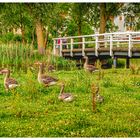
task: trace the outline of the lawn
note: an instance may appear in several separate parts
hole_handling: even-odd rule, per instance
[[[58,80],[65,83],[65,91],[70,92],[75,96],[75,100],[69,103],[63,102],[58,100],[58,96],[60,91],[60,86],[58,85],[52,86],[47,88],[43,86],[38,84],[37,79],[37,69],[36,68],[32,69],[28,69],[27,73],[21,71],[19,72],[14,72],[10,75],[17,79],[20,84],[18,88],[9,92],[5,92],[3,85],[3,80],[4,76],[0,74],[0,137],[140,137],[140,74],[132,74],[129,69],[116,69],[102,70],[102,75],[100,79],[98,72],[91,74],[86,73],[82,70],[78,70],[66,71],[62,70],[51,73],[51,75],[60,79]],[[99,84],[100,88],[100,93],[104,98],[104,103],[96,103],[96,111],[92,111],[92,99],[91,84],[94,83]]]

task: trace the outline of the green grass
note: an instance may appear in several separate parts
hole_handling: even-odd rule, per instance
[[[3,75],[0,76],[0,137],[140,137],[140,114],[139,116],[140,108],[140,75],[132,75],[130,70],[123,69],[110,70],[104,70],[104,76],[102,80],[98,80],[98,72],[91,75],[86,73],[82,70],[65,71],[63,70],[54,72],[51,75],[58,78],[66,84],[65,91],[70,92],[75,96],[75,100],[70,103],[62,102],[57,99],[60,89],[58,85],[47,88],[43,87],[44,86],[38,84],[37,80],[37,70],[27,71],[27,74],[21,71],[20,73],[12,73],[13,77],[17,78],[21,86],[14,90],[10,92],[6,93],[3,86]],[[100,88],[100,93],[105,99],[104,103],[96,105],[96,110],[94,113],[92,110],[92,96],[90,88],[92,82],[99,84]]]

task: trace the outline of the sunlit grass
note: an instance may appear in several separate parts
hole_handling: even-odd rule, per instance
[[[86,73],[82,70],[78,70],[66,71],[63,70],[52,73],[51,75],[56,77],[60,79],[60,81],[65,83],[65,91],[70,92],[75,96],[75,100],[70,103],[66,103],[58,100],[58,96],[60,91],[60,86],[56,85],[48,88],[38,84],[37,79],[37,71],[32,71],[28,70],[27,74],[21,71],[21,73],[12,73],[13,77],[17,78],[21,86],[14,90],[8,93],[5,92],[3,85],[3,76],[0,76],[0,134],[1,137],[139,137],[140,135],[139,113],[140,103],[140,89],[139,80],[140,76],[131,74],[131,71],[126,69],[118,69],[114,70],[110,69],[111,70],[104,70],[104,77],[98,81],[98,72],[91,75]],[[91,83],[99,84],[100,88],[100,92],[103,97],[104,95],[105,101],[101,104],[97,103],[96,110],[94,113],[92,110],[92,97],[90,89]]]

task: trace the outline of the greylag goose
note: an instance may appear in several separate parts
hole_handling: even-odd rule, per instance
[[[10,70],[8,69],[5,69],[1,70],[2,75],[3,74],[6,74],[4,80],[4,86],[7,91],[11,89],[15,88],[20,85],[18,83],[14,78],[11,78],[10,75]]]
[[[60,93],[58,97],[58,99],[64,101],[69,102],[73,100],[73,97],[71,93],[64,93],[64,84],[62,84],[61,87]]]
[[[97,71],[99,71],[98,68],[94,67],[96,66],[90,65],[88,63],[88,57],[86,56],[84,57],[85,61],[84,66],[85,71],[87,71],[91,73]]]
[[[94,84],[92,84],[92,91],[94,95],[95,93],[95,101],[101,103],[104,101],[104,97],[100,95],[99,90],[99,86]]]
[[[49,65],[48,68],[48,72],[54,72],[55,71],[55,67],[53,65]]]
[[[97,85],[96,90],[96,98],[95,96],[96,102],[102,103],[104,101],[104,97],[100,95],[99,91],[99,87]]]
[[[40,62],[37,62],[34,64],[39,65],[38,79],[38,82],[45,85],[46,86],[55,85],[57,83],[58,79],[52,77],[44,74],[43,73],[44,64]]]

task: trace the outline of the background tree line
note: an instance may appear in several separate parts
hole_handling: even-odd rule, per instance
[[[112,20],[112,17],[119,15],[124,12],[125,18],[125,23],[130,24],[130,20],[133,20],[134,25],[130,25],[136,27],[133,30],[139,30],[140,28],[139,16],[140,16],[139,10],[140,10],[140,3],[126,3],[128,4],[122,3],[0,3],[0,43],[4,43],[12,41],[18,41],[23,43],[23,44],[27,43],[31,44],[37,48],[40,54],[44,54],[46,47],[52,47],[52,38],[65,35],[70,36],[80,35],[87,34],[94,34],[97,30],[99,33],[110,32],[115,31],[117,28]],[[13,29],[21,29],[21,35],[13,35]]]

